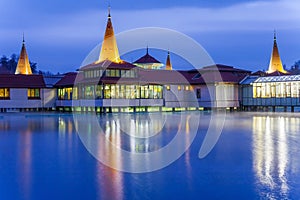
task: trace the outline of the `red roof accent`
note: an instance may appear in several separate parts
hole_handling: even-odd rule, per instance
[[[1,74],[0,77],[0,87],[3,88],[45,88],[46,86],[42,75],[26,75],[16,74],[18,75],[12,74]]]
[[[76,82],[83,80],[81,79],[83,79],[83,75],[82,73],[70,72],[71,73],[66,73],[64,77],[59,81],[55,84],[55,87],[66,86],[73,86],[76,80]]]

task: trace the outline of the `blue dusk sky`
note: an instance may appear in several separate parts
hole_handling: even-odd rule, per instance
[[[234,0],[217,0],[213,1],[201,0],[114,0],[107,1],[85,0],[0,0],[1,9],[0,16],[0,54],[9,56],[13,53],[19,53],[21,47],[22,33],[25,33],[27,51],[31,60],[38,63],[38,68],[43,71],[62,72],[73,71],[77,69],[87,54],[102,40],[107,18],[107,6],[111,4],[114,29],[118,33],[135,28],[148,27],[160,27],[172,29],[183,33],[191,37],[203,46],[213,59],[215,63],[221,63],[255,71],[267,69],[272,48],[273,40],[273,32],[276,28],[279,49],[283,63],[290,67],[295,61],[300,60],[300,0],[266,0],[256,1],[244,0],[240,1]],[[175,68],[184,69],[179,63],[173,63]]]

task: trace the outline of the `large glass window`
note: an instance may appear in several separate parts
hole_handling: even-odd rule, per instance
[[[10,97],[10,92],[9,88],[0,88],[0,99],[9,99]]]
[[[110,88],[111,90],[111,85],[107,84],[106,86],[105,84],[104,91],[104,98],[106,99],[110,99],[111,97],[111,93]]]
[[[40,89],[38,88],[28,88],[28,99],[40,99]]]
[[[271,96],[272,98],[276,97],[276,84],[275,83],[271,83]]]
[[[96,85],[96,89],[95,94],[96,92],[96,99],[100,99],[103,98],[103,92],[102,94],[103,90],[103,86],[101,85]]]
[[[95,92],[94,88],[96,88],[92,85],[87,85],[89,86],[85,86],[84,92],[85,94],[84,95],[86,99],[94,99],[95,97],[94,92]]]
[[[262,87],[261,83],[257,83],[253,84],[253,97],[256,98],[261,98],[262,95],[262,91],[261,87]]]
[[[77,88],[67,87],[69,88],[59,88],[58,91],[58,99],[61,100],[66,100],[77,99]]]
[[[292,83],[288,82],[286,84],[286,97],[291,97],[291,84]]]

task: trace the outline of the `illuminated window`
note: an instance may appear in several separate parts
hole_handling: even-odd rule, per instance
[[[10,97],[10,92],[9,88],[0,88],[0,99],[9,99]]]
[[[40,89],[38,88],[28,88],[28,99],[40,99]]]
[[[111,90],[110,92],[111,85],[107,84],[106,86],[105,84],[104,91],[104,98],[106,99],[110,99],[111,97]]]
[[[190,90],[190,86],[185,86],[185,90],[187,91]]]
[[[297,82],[293,82],[291,87],[292,97],[298,97],[298,86]]]
[[[84,91],[85,93],[84,94],[86,99],[94,99],[94,94],[95,90],[94,92],[94,86],[88,85],[89,86],[85,86],[85,90]]]
[[[119,97],[123,99],[124,97],[125,99],[125,85],[120,85],[120,92]]]
[[[276,97],[276,84],[275,83],[271,83],[271,96],[272,98]]]
[[[74,88],[70,87],[68,88],[59,88],[58,91],[58,99],[61,100],[66,100],[77,99],[77,88],[72,89]],[[74,90],[74,93],[73,91]]]
[[[96,99],[102,99],[103,97],[103,93],[102,95],[103,90],[103,86],[101,85],[97,85],[96,88],[96,92],[95,90],[96,95]]]
[[[178,86],[178,91],[182,90],[181,89],[181,86],[179,84]]]
[[[286,97],[291,97],[291,84],[292,83],[288,82],[286,84]]]
[[[166,85],[166,90],[170,90],[170,85]]]

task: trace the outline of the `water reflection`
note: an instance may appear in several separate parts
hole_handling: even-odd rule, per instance
[[[165,113],[142,113],[140,114],[128,114],[108,115],[97,117],[90,115],[84,117],[80,116],[74,116],[76,126],[81,139],[88,151],[100,161],[115,169],[127,171],[135,171],[140,172],[153,171],[153,167],[156,169],[165,164],[174,160],[183,154],[187,150],[196,134],[198,126],[197,121],[198,114],[188,114],[186,113],[177,115]],[[189,154],[187,154],[187,163],[189,158]]]
[[[293,159],[291,156],[291,150],[288,145],[291,143],[290,139],[291,135],[297,133],[299,127],[294,124],[300,124],[300,119],[298,118],[285,117],[277,115],[269,115],[267,116],[253,116],[253,166],[257,180],[257,185],[261,198],[265,198],[274,199],[278,198],[278,192],[281,196],[281,198],[288,198],[290,189],[288,182],[289,169],[292,168],[293,163]]]

